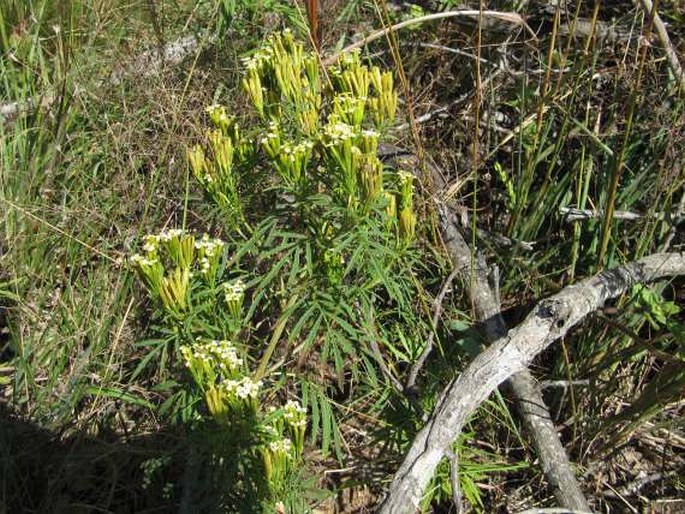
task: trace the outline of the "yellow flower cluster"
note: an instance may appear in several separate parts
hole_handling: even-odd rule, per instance
[[[319,71],[318,63],[315,54],[305,53],[303,45],[295,40],[289,29],[279,34],[272,35],[264,46],[251,57],[244,60],[246,75],[243,81],[243,85],[257,111],[264,120],[280,118],[283,112],[283,106],[288,106],[294,112],[301,130],[306,135],[312,135],[316,133],[321,103]]]
[[[296,401],[290,400],[280,409],[272,409],[271,422],[264,427],[268,440],[262,452],[267,478],[273,482],[281,480],[285,477],[292,462],[302,457],[304,446],[304,440],[307,423],[307,410]]]
[[[411,173],[404,171],[399,171],[398,174],[400,195],[399,198],[399,222],[400,234],[403,240],[407,241],[412,239],[415,233],[416,219],[413,208],[413,195],[414,189],[413,182],[415,177]]]
[[[380,138],[393,122],[397,114],[398,98],[392,73],[364,64],[359,50],[344,54],[335,65],[322,72],[316,53],[308,52],[288,30],[270,36],[262,47],[244,60],[245,73],[242,84],[261,120],[253,140],[241,137],[237,124],[219,104],[206,109],[214,128],[208,132],[205,145],[197,145],[187,153],[195,177],[218,205],[231,215],[237,223],[246,223],[239,184],[256,165],[261,170],[273,170],[275,182],[292,201],[287,202],[302,211],[297,214],[318,233],[327,220],[315,217],[317,210],[308,207],[314,197],[329,199],[345,219],[341,226],[349,227],[372,216],[382,220],[382,226],[395,233],[400,245],[409,244],[415,238],[416,222],[413,202],[414,180],[386,169],[378,156]],[[342,280],[342,255],[324,254],[327,273],[334,281]]]
[[[193,273],[197,271],[207,285],[213,287],[225,244],[222,240],[211,238],[206,234],[198,241],[193,234],[180,229],[173,229],[159,233],[146,236],[142,254],[135,254],[129,260],[145,284],[151,296],[160,299],[166,310],[176,318],[183,318],[190,305],[190,284]]]
[[[241,161],[246,159],[252,151],[252,145],[242,139],[238,125],[227,113],[225,107],[218,105],[211,105],[206,110],[215,128],[207,132],[207,145],[196,145],[188,151],[188,158],[193,174],[217,205],[222,208],[231,219],[242,222],[242,208],[238,188],[238,174],[234,164],[236,160]]]
[[[264,383],[247,376],[244,369],[245,360],[239,356],[238,348],[229,340],[213,340],[209,341],[198,338],[195,342],[181,346],[180,351],[186,366],[199,389],[203,393],[208,410],[215,421],[227,425],[246,423],[254,424],[256,419],[260,419],[260,395]],[[272,407],[261,428],[262,442],[262,454],[267,478],[272,484],[282,480],[287,476],[292,464],[302,457],[307,421],[307,410],[296,401],[290,400],[281,408]]]
[[[264,46],[244,62],[246,70],[243,86],[258,112],[269,128],[258,141],[288,189],[296,193],[306,189],[310,184],[307,179],[317,167],[309,164],[325,163],[326,172],[321,177],[353,215],[368,213],[377,200],[383,197],[383,166],[377,155],[380,132],[394,120],[397,107],[397,97],[391,72],[381,72],[378,67],[368,67],[362,64],[359,52],[346,53],[329,71],[330,87],[321,88],[317,63],[315,54],[305,52],[301,43],[296,42],[289,30],[270,37]],[[293,139],[292,132],[300,134]],[[370,123],[374,129],[365,128]]]
[[[332,68],[330,75],[337,90],[352,97],[364,102],[370,111],[376,129],[381,130],[394,121],[397,109],[398,95],[394,88],[392,72],[383,72],[376,66],[369,68],[362,64],[359,49],[343,55],[336,66]]]
[[[179,349],[186,365],[199,389],[203,392],[210,413],[218,422],[230,422],[232,415],[253,417],[259,408],[258,396],[262,385],[262,381],[255,381],[244,375],[243,370],[244,359],[240,357],[237,347],[229,340],[218,340],[206,341],[198,338],[194,343],[184,345]]]
[[[229,312],[234,320],[239,321],[244,299],[245,285],[240,278],[231,282],[224,282],[222,285],[224,292],[225,301]]]

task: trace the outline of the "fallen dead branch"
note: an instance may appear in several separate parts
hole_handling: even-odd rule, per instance
[[[55,98],[52,94],[47,94],[35,99],[30,99],[24,102],[17,101],[0,105],[0,124],[6,121],[10,121],[20,116],[33,113],[36,109],[49,107],[53,102]]]
[[[335,63],[341,55],[348,53],[353,50],[362,48],[370,43],[387,35],[394,31],[410,26],[432,21],[456,17],[473,17],[493,18],[522,27],[530,34],[532,39],[537,39],[535,32],[528,26],[522,16],[516,13],[510,13],[497,11],[479,10],[458,10],[431,14],[409,19],[377,31],[344,48],[339,52],[323,60],[323,64],[327,66]]]
[[[685,253],[658,253],[620,267],[601,272],[597,275],[565,288],[560,292],[540,302],[519,326],[511,330],[483,352],[454,380],[441,393],[432,416],[416,437],[393,481],[379,512],[387,514],[413,513],[417,509],[426,487],[449,446],[458,436],[467,419],[497,386],[513,375],[526,369],[535,356],[565,334],[590,313],[603,306],[606,301],[622,294],[635,284],[649,282],[666,277],[685,274]]]
[[[541,381],[539,385],[540,389],[544,389],[557,388],[566,389],[570,387],[589,387],[590,383],[589,379],[582,379],[578,380],[553,380]]]
[[[510,389],[517,401],[519,412],[538,456],[545,476],[560,505],[565,508],[589,511],[588,505],[577,481],[573,470],[544,401],[540,390],[530,371],[526,368],[507,379],[506,386]],[[507,328],[501,314],[498,273],[491,273],[482,254],[476,252],[475,269],[470,269],[472,249],[466,242],[443,207],[440,214],[440,225],[447,249],[454,264],[459,263],[464,275],[471,271],[469,294],[478,321],[482,323],[487,340],[492,343],[507,334]]]
[[[581,209],[565,207],[560,207],[559,212],[563,216],[565,221],[569,222],[593,219],[604,217],[604,211],[600,209],[599,210]],[[641,219],[643,215],[628,211],[613,211],[613,218],[622,220],[633,221]]]
[[[659,472],[650,474],[639,478],[630,482],[622,487],[617,491],[607,490],[600,493],[603,496],[613,498],[635,496],[639,494],[640,490],[649,485],[662,480],[676,476],[677,472],[675,470],[668,473],[663,473]]]
[[[180,64],[190,55],[198,51],[202,44],[212,43],[216,38],[210,38],[205,42],[193,35],[189,35],[178,39],[159,48],[155,48],[146,51],[141,54],[129,65],[122,70],[115,71],[111,74],[109,82],[115,85],[120,83],[123,79],[133,76],[151,77],[159,75],[163,71],[166,66],[176,66]]]
[[[507,380],[507,384],[518,404],[520,414],[539,457],[543,472],[562,507],[588,510],[588,506],[577,482],[572,468],[536,382],[526,368]],[[500,314],[499,275],[497,268],[489,269],[482,254],[476,253],[475,266],[472,265],[472,250],[457,227],[456,215],[450,215],[444,205],[439,212],[439,223],[444,243],[454,267],[436,301],[436,315],[432,321],[434,330],[438,322],[439,309],[447,286],[459,273],[463,276],[464,282],[469,283],[469,293],[476,317],[483,324],[486,339],[492,343],[506,334],[507,328]],[[432,349],[432,332],[425,349],[410,371],[405,387],[406,391],[412,391],[419,373]],[[452,464],[452,478],[453,500],[459,510],[461,506],[456,455],[448,455]],[[441,175],[439,170],[430,165],[434,185],[439,184]],[[459,212],[461,208],[453,202],[448,202],[451,211]],[[468,227],[468,221],[461,219],[461,226]],[[393,153],[390,148],[385,148],[388,153]]]
[[[602,218],[604,217],[604,210],[581,209],[568,207],[560,207],[559,212],[563,217],[565,222],[571,222]],[[677,225],[682,222],[684,217],[682,213],[678,212],[674,213],[658,213],[652,213],[647,216],[658,220],[666,220],[672,225]],[[613,218],[618,220],[631,221],[636,221],[645,218],[645,215],[630,211],[617,211],[613,211]]]

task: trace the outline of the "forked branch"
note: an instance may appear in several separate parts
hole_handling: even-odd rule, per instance
[[[585,512],[589,511],[589,507],[577,481],[572,467],[535,380],[527,368],[508,378],[505,385],[510,389],[518,405],[519,412],[538,456],[544,475],[560,506]],[[468,281],[469,294],[477,320],[481,325],[488,343],[493,343],[507,334],[507,327],[501,314],[498,273],[491,274],[484,257],[480,252],[475,252],[475,268],[470,270],[472,279]],[[458,264],[465,276],[469,271],[464,266],[471,261],[472,250],[456,227],[456,222],[450,218],[448,210],[443,207],[440,211],[440,225],[447,251],[453,262]]]
[[[557,294],[540,302],[519,326],[511,330],[483,352],[454,380],[444,389],[428,422],[416,437],[393,481],[379,512],[387,514],[415,513],[426,487],[449,446],[457,438],[469,416],[484,402],[497,386],[516,373],[524,370],[539,353],[563,336],[590,313],[602,307],[606,301],[622,294],[635,284],[649,282],[666,277],[685,274],[685,253],[657,253],[618,268],[604,271],[595,276],[565,288]]]

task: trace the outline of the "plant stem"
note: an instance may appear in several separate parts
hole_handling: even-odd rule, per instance
[[[255,373],[254,379],[259,380],[263,378],[267,369],[268,363],[272,356],[288,321],[293,311],[293,307],[296,303],[298,299],[298,295],[294,294],[283,311],[274,329],[270,342],[261,359],[258,367]]]

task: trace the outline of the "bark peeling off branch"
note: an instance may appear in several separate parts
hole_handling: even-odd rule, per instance
[[[413,513],[417,509],[427,485],[451,442],[456,439],[468,417],[490,394],[501,383],[514,374],[525,369],[535,356],[565,334],[591,312],[603,306],[606,301],[623,293],[635,284],[652,281],[665,277],[685,274],[685,253],[661,253],[649,256],[619,268],[605,271],[564,289],[557,294],[539,303],[521,324],[476,357],[463,373],[450,383],[441,394],[431,419],[417,435],[396,476],[380,509],[385,514]]]

